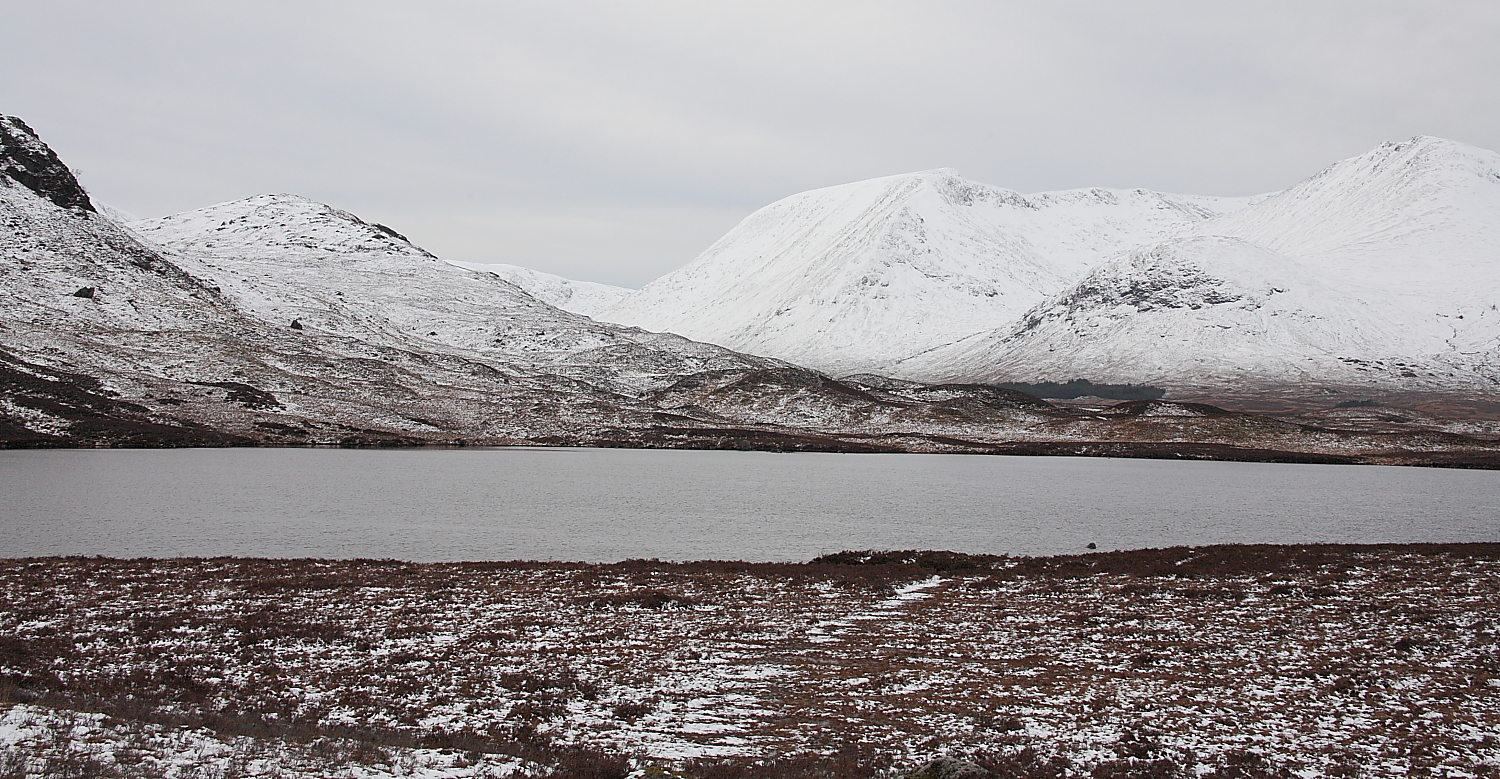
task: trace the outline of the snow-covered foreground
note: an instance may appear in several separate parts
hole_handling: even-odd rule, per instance
[[[942,553],[841,554],[809,564],[411,564],[389,561],[40,559],[0,563],[1,771],[104,776],[889,776],[939,755],[959,756],[1006,776],[1496,776],[1500,764],[1500,545],[1373,547],[1208,547],[1047,558],[970,558]]]

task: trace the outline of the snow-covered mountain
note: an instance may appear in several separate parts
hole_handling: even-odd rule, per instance
[[[1422,136],[1337,163],[1292,188],[1249,207],[1199,224],[1185,235],[1136,250],[1104,264],[1007,325],[891,364],[886,371],[906,378],[983,381],[1085,378],[1198,388],[1296,384],[1356,387],[1500,392],[1500,154],[1450,141]]]
[[[593,317],[599,312],[613,306],[634,290],[626,288],[593,282],[572,280],[564,277],[514,265],[497,263],[474,263],[451,260],[445,260],[451,265],[475,271],[490,273],[515,285],[534,297],[560,309]]]
[[[840,375],[862,371],[1007,323],[1120,250],[1175,234],[1209,218],[1244,207],[1247,199],[1171,195],[1141,190],[1086,189],[1026,195],[965,180],[954,171],[947,169],[870,180],[793,195],[755,212],[686,267],[662,277],[595,315],[600,319],[677,333],[741,351],[775,357]]]
[[[301,197],[268,194],[164,218],[122,223],[96,207],[62,162],[19,120],[0,116],[0,446],[324,444],[360,445],[525,444],[1112,455],[1357,462],[1492,464],[1500,450],[1493,424],[1379,414],[1347,418],[1327,409],[1298,419],[1265,418],[1158,400],[1072,411],[999,387],[959,383],[917,384],[868,374],[843,381],[786,363],[680,337],[600,322],[551,306],[495,275],[449,266],[386,227]],[[1388,190],[1414,191],[1306,231],[1308,242],[1335,233],[1347,239],[1311,251],[1334,267],[1405,269],[1402,259],[1376,250],[1392,244],[1434,251],[1424,272],[1401,276],[1422,306],[1450,298],[1469,302],[1446,342],[1456,354],[1475,346],[1475,377],[1493,376],[1493,303],[1486,309],[1493,228],[1494,154],[1431,143],[1413,157],[1403,146],[1369,167],[1381,176],[1406,170]],[[1220,222],[1222,235],[1203,228],[1097,268],[1072,290],[1077,312],[1203,311],[1261,296],[1288,311],[1284,350],[1304,343],[1312,319],[1325,339],[1344,337],[1365,304],[1305,260],[1251,242],[1256,232],[1285,237],[1277,199]],[[1372,173],[1356,166],[1348,184],[1290,192],[1313,206],[1348,201]],[[1433,335],[1414,320],[1364,319],[1387,342],[1429,344]],[[1074,199],[1125,200],[1117,192],[1030,197],[1031,209],[1069,208]],[[1349,370],[1392,370],[1354,357]],[[1406,217],[1383,219],[1380,206],[1409,209]],[[1396,367],[1421,380],[1423,366]],[[975,194],[978,204],[1000,191]]]

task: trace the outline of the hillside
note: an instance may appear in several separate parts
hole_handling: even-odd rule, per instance
[[[295,195],[263,195],[157,219],[132,222],[128,228],[180,266],[219,285],[240,310],[272,326],[288,328],[295,320],[303,337],[341,337],[372,345],[483,360],[507,371],[538,372],[584,381],[610,391],[634,396],[703,370],[758,369],[780,364],[678,337],[601,324],[545,303],[492,273],[464,270],[443,262],[384,225],[370,224],[349,213]]]
[[[724,426],[725,420],[663,413],[642,396],[699,370],[759,370],[781,364],[674,337],[603,325],[544,304],[498,278],[447,266],[389,229],[296,196],[263,196],[124,227],[98,213],[63,163],[21,121],[6,117],[0,128],[0,394],[0,429],[6,445],[108,444],[139,445],[282,443],[392,444],[585,440],[669,423],[688,432]]]
[[[294,195],[263,195],[126,226],[99,214],[64,164],[19,119],[0,122],[0,442],[7,446],[297,444],[387,445],[450,444],[570,444],[857,450],[966,449],[968,441],[934,442],[933,436],[960,432],[992,439],[1034,416],[1032,398],[980,388],[957,388],[934,398],[873,394],[792,365],[663,334],[601,323],[548,305],[494,275],[449,266],[387,227]]]
[[[520,288],[532,296],[557,308],[591,317],[616,304],[633,291],[627,288],[592,282],[574,280],[514,265],[497,263],[476,263],[448,260],[449,264],[470,270],[492,274]]]

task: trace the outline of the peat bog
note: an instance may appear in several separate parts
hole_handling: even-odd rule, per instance
[[[0,775],[143,777],[337,776],[1024,777],[1500,776],[1500,544],[1186,547],[1045,558],[982,557],[930,552],[840,553],[802,564],[701,563],[414,563],[362,560],[45,558],[0,561]]]

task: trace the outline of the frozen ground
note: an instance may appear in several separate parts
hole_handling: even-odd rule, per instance
[[[1376,547],[1208,547],[1030,559],[904,553],[835,555],[810,564],[411,564],[391,561],[39,559],[0,563],[1,771],[77,776],[889,776],[939,755],[965,757],[1001,776],[1500,776],[1500,545]]]

